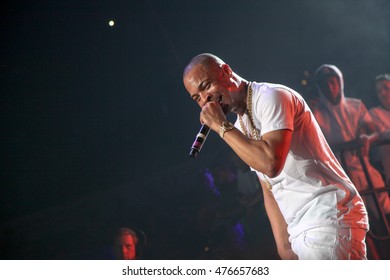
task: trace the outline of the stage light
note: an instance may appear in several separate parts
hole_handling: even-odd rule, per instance
[[[108,24],[112,27],[113,26],[115,25],[115,22],[112,20],[110,20]]]

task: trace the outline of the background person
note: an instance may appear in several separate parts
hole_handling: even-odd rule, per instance
[[[115,234],[114,241],[114,255],[116,259],[121,260],[134,260],[139,258],[139,252],[137,252],[137,247],[139,240],[137,235],[135,231],[132,229],[124,227],[117,230]]]

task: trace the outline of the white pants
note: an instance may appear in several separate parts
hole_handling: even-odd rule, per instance
[[[340,229],[328,227],[317,227],[304,232],[292,240],[292,249],[300,260],[351,260],[355,259],[360,260],[367,260],[365,239],[367,230],[359,228],[344,228]]]

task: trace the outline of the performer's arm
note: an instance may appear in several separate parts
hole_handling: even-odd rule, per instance
[[[266,175],[271,178],[275,177],[279,175],[284,166],[287,155],[289,151],[292,137],[292,131],[287,129],[282,129],[269,132],[263,135],[260,140],[254,140],[247,137],[236,128],[224,133],[224,139],[227,143],[244,162],[256,170]],[[226,117],[218,103],[214,102],[209,102],[202,108],[201,117],[201,122],[206,124],[213,130],[218,133],[222,122],[226,120]]]
[[[253,140],[246,137],[237,129],[234,129],[225,133],[224,139],[228,145],[232,148],[243,161],[256,170],[266,175],[271,178],[275,177],[280,174],[284,166],[287,155],[289,150],[292,137],[292,132],[286,129],[278,130],[267,133],[261,137],[261,140]]]
[[[265,183],[261,179],[260,181],[262,186],[264,199],[264,203],[267,214],[270,221],[271,226],[276,244],[278,253],[282,260],[294,260],[298,259],[296,254],[292,251],[290,242],[288,241],[289,235],[287,231],[287,224],[284,219],[279,208],[275,199],[271,191],[267,187]]]
[[[280,174],[283,168],[289,151],[292,138],[292,131],[288,129],[282,129],[269,132],[263,135],[260,140],[254,140],[249,138],[236,128],[235,128],[224,133],[224,140],[244,162],[256,170],[271,178],[275,177]],[[269,218],[279,253],[282,259],[297,259],[296,255],[292,252],[290,244],[288,240],[287,225],[273,196],[266,186],[262,186],[263,190],[265,207]],[[227,119],[219,104],[215,102],[208,102],[202,107],[202,111],[200,117],[200,121],[208,126],[213,130],[218,133],[222,122]]]

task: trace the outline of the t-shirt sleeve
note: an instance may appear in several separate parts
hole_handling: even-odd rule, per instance
[[[255,100],[253,104],[254,108],[254,115],[255,121],[261,123],[261,136],[269,132],[277,130],[286,129],[293,131],[293,122],[294,110],[293,97],[291,93],[284,89],[278,88],[271,88],[264,92]]]

